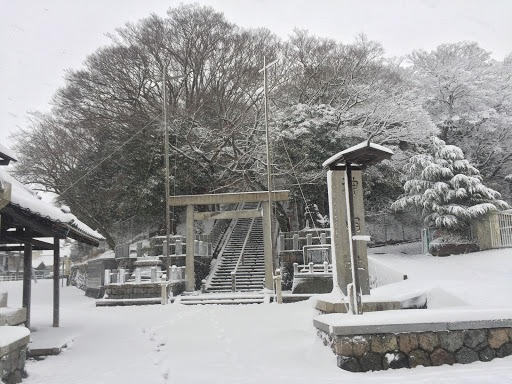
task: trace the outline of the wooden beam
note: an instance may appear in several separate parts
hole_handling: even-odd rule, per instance
[[[194,212],[194,220],[216,220],[226,219],[249,218],[255,218],[262,217],[263,215],[261,210],[239,210],[235,211],[226,211],[204,212]]]
[[[8,231],[7,233],[3,233],[2,242],[9,244],[24,244],[28,243],[32,244],[35,250],[54,250],[55,246],[54,244],[49,243],[32,238],[29,238],[25,236],[16,236],[15,232],[12,232],[12,236]]]
[[[26,248],[22,245],[0,245],[0,251],[4,252],[13,251],[21,251],[25,249]]]
[[[168,202],[170,206],[201,205],[225,204],[234,203],[263,202],[268,200],[268,191],[260,191],[258,192],[228,193],[216,194],[190,195],[185,195],[169,197]],[[289,191],[286,190],[272,191],[272,201],[287,201],[288,199]]]

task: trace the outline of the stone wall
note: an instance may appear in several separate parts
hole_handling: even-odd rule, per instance
[[[323,340],[324,344],[330,346],[337,357],[337,363],[340,368],[353,372],[362,372],[402,368],[413,368],[420,365],[425,366],[439,366],[445,364],[452,365],[456,363],[466,364],[478,361],[486,362],[494,359],[512,355],[512,328],[493,328],[491,329],[479,329],[427,332],[391,333],[338,336],[318,330],[318,334]]]
[[[153,283],[149,282],[147,283],[143,283],[137,284],[133,283],[117,284],[111,284],[106,286],[104,299],[110,299],[120,300],[127,299],[140,299],[161,297],[161,282]],[[177,295],[184,291],[184,282],[173,282],[167,284],[167,296],[169,297],[170,294]]]

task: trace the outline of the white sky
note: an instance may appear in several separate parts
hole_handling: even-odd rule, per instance
[[[409,54],[413,49],[433,49],[441,43],[463,41],[476,41],[485,49],[492,52],[494,58],[501,60],[512,51],[512,1],[508,0],[283,0],[196,0],[197,3],[210,5],[225,14],[227,19],[243,27],[266,27],[284,38],[290,34],[295,27],[308,30],[315,35],[335,38],[343,42],[351,42],[357,33],[365,32],[370,39],[381,42],[389,56]],[[87,55],[110,41],[104,34],[111,33],[126,22],[141,19],[153,12],[163,16],[168,7],[178,5],[182,1],[162,0],[0,0],[0,142],[11,145],[8,135],[19,127],[27,126],[28,111],[47,110],[53,93],[63,84],[62,77],[65,69],[79,67]]]

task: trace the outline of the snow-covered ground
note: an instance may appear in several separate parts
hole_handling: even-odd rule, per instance
[[[27,384],[53,383],[93,384],[166,383],[338,383],[356,381],[360,383],[512,383],[512,356],[486,363],[396,370],[362,373],[350,373],[337,368],[335,355],[317,337],[311,320],[316,314],[311,302],[281,305],[205,306],[160,305],[137,307],[95,308],[94,300],[84,296],[83,292],[73,287],[63,287],[61,299],[61,336],[75,341],[58,356],[49,357],[42,361],[31,361],[26,365],[30,376],[23,382]],[[370,256],[387,266],[407,274],[410,279],[405,284],[416,284],[415,289],[435,288],[454,296],[464,304],[479,307],[512,309],[512,249],[443,258],[403,254],[404,248],[381,248],[375,251],[391,253]],[[52,319],[51,281],[39,281],[33,288],[32,324],[35,332],[42,336],[49,331]],[[21,306],[21,282],[1,283],[1,289],[9,290],[9,306]],[[397,283],[381,287],[375,291],[387,289],[389,294]],[[449,300],[445,306],[454,304]]]

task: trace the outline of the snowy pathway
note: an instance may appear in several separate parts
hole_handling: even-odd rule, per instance
[[[86,384],[221,383],[225,384],[310,383],[345,383],[355,381],[359,384],[372,383],[386,384],[397,383],[459,383],[470,384],[493,383],[512,383],[512,356],[487,363],[384,371],[354,374],[340,370],[331,351],[320,342],[312,325],[313,310],[309,302],[281,305],[211,306],[186,306],[176,305],[160,306],[96,308],[93,300],[84,296],[83,292],[73,287],[63,287],[62,293],[61,323],[68,333],[77,334],[75,342],[59,356],[53,356],[41,361],[28,363],[27,367],[30,377],[23,382],[29,384]],[[40,330],[51,325],[51,281],[41,281],[33,286],[33,326]],[[504,265],[490,267],[493,273],[500,269],[493,284],[505,288],[510,280],[506,274],[512,262],[500,253],[492,261]],[[21,282],[1,283],[0,289],[9,290],[9,306],[19,306],[21,302]],[[476,256],[474,258],[446,260],[442,266],[447,269],[456,268],[470,260],[477,265],[484,262]],[[420,259],[410,259],[408,263],[389,255],[386,262],[411,266],[410,275],[415,276],[412,266]],[[457,276],[457,285],[462,288],[463,275],[472,268],[466,265],[465,272]],[[432,261],[428,259],[418,271],[428,276],[427,267]],[[473,281],[465,278],[467,290]],[[486,269],[482,266],[477,273],[485,274]],[[485,254],[487,264],[490,255]],[[443,280],[448,270],[442,273]],[[512,307],[508,298],[508,308]]]

